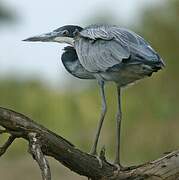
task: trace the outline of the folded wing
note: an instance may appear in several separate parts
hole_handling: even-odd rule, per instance
[[[158,63],[162,65],[163,63],[162,59],[159,56],[145,40],[134,32],[115,26],[103,25],[91,25],[81,31],[78,37],[75,42],[75,48],[80,62],[85,69],[91,72],[105,72],[110,68],[116,65],[123,63],[123,60],[129,60],[125,62],[136,64],[134,63]]]

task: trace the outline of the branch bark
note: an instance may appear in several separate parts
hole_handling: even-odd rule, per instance
[[[29,133],[29,152],[32,156],[37,162],[41,170],[43,180],[51,180],[51,174],[49,164],[43,153],[41,149],[41,142],[40,142],[36,133]]]
[[[179,150],[172,152],[161,158],[147,163],[136,166],[130,167],[125,170],[119,170],[115,165],[110,163],[106,161],[104,147],[100,154],[100,159],[96,157],[84,152],[80,150],[71,143],[62,137],[56,134],[39,124],[38,124],[29,118],[21,114],[5,108],[0,108],[0,126],[4,127],[4,131],[0,129],[0,134],[9,132],[10,136],[6,143],[0,148],[0,156],[4,154],[9,146],[11,145],[16,138],[23,138],[29,142],[29,151],[37,162],[41,170],[43,180],[50,180],[51,178],[50,170],[48,162],[44,156],[50,156],[54,158],[68,168],[77,173],[92,179],[93,180],[145,180],[143,179],[151,180],[179,180]]]

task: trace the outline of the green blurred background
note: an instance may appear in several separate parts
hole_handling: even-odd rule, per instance
[[[137,22],[129,25],[129,28],[141,34],[144,38],[148,40],[166,62],[166,68],[150,78],[144,80],[131,87],[127,88],[123,91],[122,102],[123,115],[122,128],[122,155],[122,164],[127,165],[132,165],[142,163],[159,157],[165,152],[171,151],[179,148],[179,142],[178,138],[179,132],[179,108],[179,85],[178,83],[179,79],[178,62],[179,52],[179,0],[160,1],[161,4],[156,6],[146,6],[143,10]],[[92,143],[98,120],[100,111],[100,98],[96,82],[82,83],[82,80],[76,81],[72,79],[66,79],[67,83],[62,87],[48,85],[48,81],[44,82],[40,77],[22,78],[14,73],[1,76],[0,81],[0,106],[6,107],[25,114],[48,128],[64,137],[81,149],[88,152]],[[0,158],[0,169],[1,179],[7,180],[18,179],[40,179],[40,172],[36,164],[27,152],[27,142],[19,138],[12,146],[4,156]],[[114,157],[115,133],[116,93],[114,84],[111,86],[107,85],[106,90],[107,94],[108,112],[102,131],[99,145],[99,149],[105,144],[108,161],[112,161]],[[82,23],[87,24],[98,22],[102,22],[120,25],[120,19],[115,18],[111,11],[106,8],[99,10]],[[54,160],[49,157],[52,173],[52,179],[85,179],[68,170]],[[15,24],[16,20],[15,15],[6,7],[0,5],[0,21]],[[5,139],[6,136],[0,138],[1,145]],[[81,82],[82,86],[79,89]]]

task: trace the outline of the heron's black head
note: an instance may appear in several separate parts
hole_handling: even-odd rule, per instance
[[[79,32],[83,29],[82,27],[74,25],[65,25],[67,26],[63,26],[49,33],[47,33],[36,36],[31,37],[24,40],[22,41],[34,41],[32,42],[36,41],[47,42],[52,42],[67,43],[73,45],[74,38],[77,34]]]

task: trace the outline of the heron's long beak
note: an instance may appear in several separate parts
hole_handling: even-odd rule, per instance
[[[59,37],[60,35],[60,33],[56,32],[53,31],[53,32],[43,34],[31,37],[28,38],[23,40],[24,41],[29,41],[34,42],[38,41],[45,42],[54,42],[56,37]]]
[[[63,32],[57,31],[59,32],[53,31],[52,32],[43,34],[36,36],[31,37],[23,40],[24,41],[39,42],[37,41],[44,42],[52,42],[65,43],[69,44],[73,46],[74,44],[74,39],[70,37],[65,36],[64,37]]]

